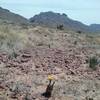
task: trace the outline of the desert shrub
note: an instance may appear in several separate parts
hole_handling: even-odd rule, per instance
[[[22,29],[28,29],[28,25],[26,24],[21,24]]]
[[[4,51],[2,52],[6,52],[10,55],[11,55],[15,56],[15,52],[21,50],[25,47],[25,42],[24,44],[25,39],[23,35],[22,37],[23,34],[19,34],[16,30],[11,30],[13,29],[8,28],[5,26],[4,28],[4,25],[2,29],[0,28],[0,51],[0,52]],[[0,26],[1,27],[3,26]]]
[[[96,70],[96,66],[98,63],[98,59],[94,56],[92,57],[90,57],[89,62],[89,67],[94,70]]]
[[[18,55],[16,51],[15,50],[11,50],[13,51],[9,54],[8,58],[10,59],[17,58]]]
[[[76,32],[80,34],[83,32],[79,30]]]
[[[77,41],[74,41],[74,45],[77,45]]]
[[[64,30],[64,26],[62,25],[57,25],[57,29],[62,30]]]
[[[17,43],[19,42],[19,37],[15,36],[17,35],[12,34],[8,34],[2,33],[4,34],[0,34],[0,49],[4,50],[5,51],[8,49],[13,49],[17,47]]]
[[[41,42],[37,43],[37,46],[41,46],[45,45]]]
[[[10,33],[10,31],[9,26],[5,25],[1,25],[0,27],[0,31],[4,33]]]

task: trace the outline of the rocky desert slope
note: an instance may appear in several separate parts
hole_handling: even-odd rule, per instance
[[[0,26],[1,27],[0,32],[0,39],[3,41],[0,41],[0,95],[0,100],[99,100],[100,98],[100,64],[96,65],[96,69],[94,71],[93,69],[89,67],[89,63],[88,61],[90,57],[94,56],[98,59],[98,63],[100,59],[100,52],[99,48],[100,44],[100,35],[77,33],[73,31],[67,31],[54,29],[43,27],[38,26],[34,27],[35,26],[23,26],[5,25],[5,24]],[[47,98],[42,95],[45,91],[48,84],[48,79],[47,79],[49,74],[52,74],[55,78],[55,83],[51,98]]]

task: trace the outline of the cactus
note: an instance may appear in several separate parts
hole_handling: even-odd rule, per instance
[[[98,61],[96,57],[94,56],[95,57],[91,57],[89,60],[89,67],[93,69],[94,70],[96,70],[96,66],[98,63]]]

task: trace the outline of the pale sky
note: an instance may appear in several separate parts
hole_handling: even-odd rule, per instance
[[[66,13],[69,17],[75,20],[81,21],[82,22],[86,24],[90,24],[95,23],[100,24],[100,0],[0,0],[0,6],[4,8],[8,9],[13,12],[21,15],[27,18],[29,18],[35,15],[36,14],[41,13],[39,12],[52,11],[62,13]]]

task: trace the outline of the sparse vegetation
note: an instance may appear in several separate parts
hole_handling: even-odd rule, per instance
[[[90,57],[89,62],[89,66],[91,69],[96,70],[97,67],[96,66],[98,63],[98,61],[96,57],[94,56],[95,57]]]
[[[62,25],[57,25],[57,29],[62,30],[64,30],[64,26]]]
[[[9,25],[1,25],[0,28],[0,51],[6,52],[10,54],[11,55],[15,54],[15,52],[24,48],[25,46],[25,42],[24,44],[25,39],[24,36],[21,35],[25,35],[23,33],[21,34],[18,33],[17,30],[11,28],[13,27]]]
[[[9,59],[12,59],[17,57],[18,56],[15,50],[11,50],[14,51],[10,54],[9,55]]]
[[[65,96],[69,94],[75,94],[75,99],[77,94],[78,93],[82,94],[84,92],[79,90],[82,88],[87,85],[88,85],[88,79],[85,83],[83,79],[82,81],[84,82],[80,83],[77,83],[72,81],[73,83],[66,85],[66,82],[71,81],[66,79],[67,75],[66,77],[67,74],[71,76],[71,80],[77,81],[76,77],[75,80],[73,76],[77,77],[79,75],[84,75],[85,78],[85,76],[84,72],[86,71],[87,65],[85,61],[86,56],[90,54],[86,49],[87,52],[85,52],[84,48],[79,47],[78,44],[84,43],[88,42],[88,40],[86,41],[84,34],[75,34],[75,32],[71,31],[66,31],[66,32],[58,30],[41,27],[29,27],[28,29],[24,27],[23,28],[19,26],[15,25],[17,26],[10,26],[4,27],[0,29],[0,49],[9,53],[10,55],[8,59],[8,53],[6,59],[4,54],[2,58],[1,56],[1,63],[3,59],[5,69],[1,68],[4,72],[4,70],[7,70],[7,75],[5,72],[6,76],[2,76],[2,79],[6,84],[6,79],[8,84],[8,89],[7,88],[8,93],[9,93],[7,98],[11,98],[9,100],[14,98],[19,100],[19,98],[23,99],[24,100],[32,100],[32,98],[49,98],[53,100],[52,98],[56,98],[57,100],[67,100],[69,98]],[[54,83],[50,84],[47,85],[45,81],[46,81],[45,76],[44,74],[49,72],[50,64],[52,64],[52,71],[54,71],[55,75],[61,75],[62,76],[58,76],[59,80],[57,80],[57,84],[54,85]],[[97,60],[96,61],[92,60],[88,61],[88,63],[90,63],[91,68],[95,69]],[[17,50],[22,49],[23,49],[23,46],[26,46],[26,48],[20,52],[17,53]],[[92,91],[92,87],[91,89],[87,87],[86,91]],[[95,77],[94,73],[90,73],[91,77],[93,74],[93,78]],[[9,80],[13,80],[12,81],[14,86],[13,87]],[[86,65],[85,67],[80,65],[83,65],[84,62]],[[65,70],[63,69],[64,67],[70,70]],[[43,73],[41,72],[45,73],[42,75],[37,73]],[[96,71],[98,76],[99,76],[99,72]],[[43,95],[38,95],[38,93],[41,94],[43,93]],[[58,50],[60,46],[61,50],[59,50]],[[87,73],[89,70],[91,69],[87,69]],[[1,73],[1,75],[4,75],[4,73]],[[53,77],[49,77],[50,80]],[[17,79],[19,83],[16,83]],[[63,99],[63,96],[67,98]],[[62,97],[59,99],[59,95],[60,96]],[[67,51],[62,51],[62,50],[66,50]],[[73,46],[73,48],[69,46]],[[28,46],[28,50],[27,52],[27,48]],[[29,47],[34,47],[34,50],[33,48]],[[89,86],[91,85],[89,82]],[[25,43],[27,43],[27,46],[26,45]],[[91,43],[90,40],[89,43]],[[9,66],[7,67],[5,67],[5,66]],[[76,67],[79,66],[79,68]],[[63,74],[60,73],[64,72],[63,73]],[[11,85],[10,84],[10,88],[9,85],[10,83]],[[73,44],[75,45],[74,47]],[[33,72],[34,69],[34,74]],[[35,82],[30,82],[33,81]]]
[[[77,41],[74,41],[74,45],[77,45]]]
[[[28,29],[28,25],[26,24],[21,24],[22,29]]]
[[[83,32],[79,30],[76,32],[80,34]]]

